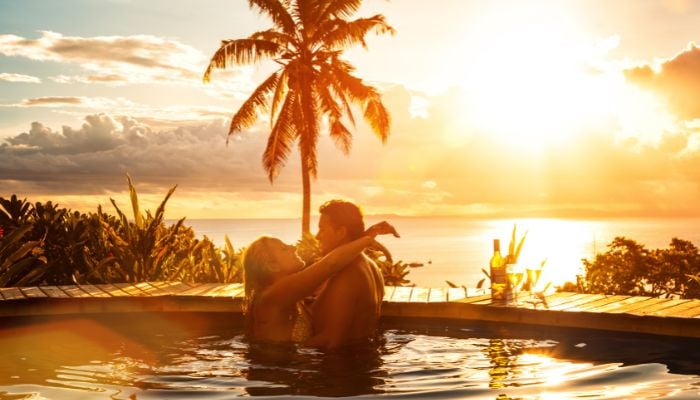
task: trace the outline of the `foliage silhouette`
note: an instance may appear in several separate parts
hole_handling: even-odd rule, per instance
[[[668,249],[649,249],[631,239],[623,237],[617,237],[608,245],[608,249],[605,253],[597,254],[593,260],[582,259],[586,271],[585,280],[586,291],[595,293],[656,296],[691,298],[700,298],[700,255],[697,247],[688,241],[676,238],[672,239]]]

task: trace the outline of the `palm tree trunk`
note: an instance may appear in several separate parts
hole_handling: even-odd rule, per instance
[[[301,151],[301,159],[303,195],[302,216],[302,239],[305,234],[310,234],[310,201],[311,197],[310,186],[310,175],[307,156],[304,151]]]

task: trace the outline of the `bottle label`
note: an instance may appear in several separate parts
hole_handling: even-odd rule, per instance
[[[504,300],[506,299],[507,283],[506,277],[505,268],[491,268],[491,295],[492,299]]]

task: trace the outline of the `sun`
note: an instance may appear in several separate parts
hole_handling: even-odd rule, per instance
[[[519,7],[495,8],[486,12],[465,32],[464,50],[461,54],[462,74],[459,80],[464,92],[463,99],[464,114],[459,117],[465,125],[479,132],[491,135],[524,149],[537,150],[562,143],[582,132],[609,119],[621,86],[620,74],[610,73],[602,60],[609,51],[617,45],[617,37],[596,38],[589,35],[578,25],[575,10],[552,7],[550,3],[539,8],[529,2]]]

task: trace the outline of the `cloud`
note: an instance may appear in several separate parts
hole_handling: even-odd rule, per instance
[[[331,198],[341,197],[358,202],[368,214],[391,213],[414,215],[449,214],[517,216],[578,216],[698,215],[696,204],[700,194],[700,124],[689,123],[672,132],[662,132],[656,145],[640,145],[632,138],[617,140],[618,125],[576,137],[567,146],[539,153],[525,152],[517,145],[505,139],[462,128],[463,141],[449,139],[460,132],[447,117],[458,93],[424,95],[395,86],[385,88],[384,100],[393,117],[392,133],[385,146],[358,120],[351,155],[345,156],[335,148],[332,140],[324,135],[319,139],[319,177],[312,185],[312,208]],[[278,216],[298,217],[301,206],[301,188],[298,153],[294,150],[274,185],[270,184],[260,162],[269,127],[263,123],[224,144],[228,127],[224,119],[184,126],[156,128],[149,119],[99,113],[87,116],[81,127],[66,127],[56,130],[36,121],[28,131],[12,136],[0,145],[0,185],[4,191],[28,197],[59,198],[67,202],[84,195],[105,199],[124,195],[124,174],[129,172],[138,184],[139,192],[159,200],[168,187],[180,185],[172,204],[188,216],[251,217]],[[411,96],[425,97],[426,117],[411,119]]]
[[[628,80],[641,86],[649,88],[662,95],[668,102],[679,117],[687,119],[700,118],[700,104],[697,100],[697,95],[700,91],[700,48],[691,42],[687,48],[670,59],[661,61],[658,66],[644,65],[626,70],[625,75]]]
[[[121,106],[133,105],[133,103],[125,99],[121,98],[114,99],[99,97],[94,98],[77,96],[48,96],[42,97],[24,99],[20,103],[3,106],[10,107],[63,107],[67,106],[71,107],[92,108],[111,108]]]
[[[58,75],[48,78],[55,82],[64,83],[106,84],[115,86],[131,84],[152,84],[193,86],[202,87],[202,75],[208,61],[200,51],[175,39],[148,35],[79,37],[75,36],[65,36],[60,33],[48,31],[41,31],[41,37],[34,39],[8,34],[0,35],[0,55],[22,57],[38,61],[51,61],[61,63],[79,65],[85,74],[72,76],[66,75]],[[211,84],[206,86],[206,92],[214,96],[226,98],[241,98],[254,88],[251,78],[254,69],[243,66],[217,72]]]
[[[195,124],[201,124],[202,122],[230,118],[231,114],[231,109],[215,106],[196,106],[180,105],[158,106],[136,103],[123,98],[86,97],[81,96],[47,96],[24,99],[17,103],[7,104],[0,104],[0,107],[27,108],[37,107],[54,109],[58,113],[82,117],[86,114],[86,110],[93,113],[108,113],[115,116],[136,118],[154,128],[161,128]]]
[[[262,134],[258,140],[236,140],[227,148],[225,142],[226,126],[221,122],[164,130],[156,130],[136,119],[128,117],[115,117],[105,114],[88,115],[80,128],[65,126],[58,132],[38,122],[32,123],[30,130],[6,139],[0,148],[0,185],[22,193],[59,194],[93,194],[122,191],[124,187],[124,173],[130,173],[147,187],[157,190],[180,183],[192,190],[199,188],[213,189],[220,186],[229,189],[255,191],[259,188],[267,190],[270,186],[265,177],[260,160],[265,138]],[[282,175],[276,189],[288,187],[287,179]]]
[[[27,75],[12,73],[0,73],[0,81],[14,82],[27,83],[41,83],[40,79],[36,77]]]
[[[103,75],[120,76],[131,82],[155,82],[157,78],[171,81],[199,79],[201,73],[197,67],[201,64],[202,54],[197,50],[176,40],[163,38],[150,35],[81,37],[71,36],[64,36],[58,32],[42,31],[39,39],[30,39],[14,35],[0,35],[0,54],[8,56],[18,56],[40,61],[52,61],[78,64],[86,70]]]

